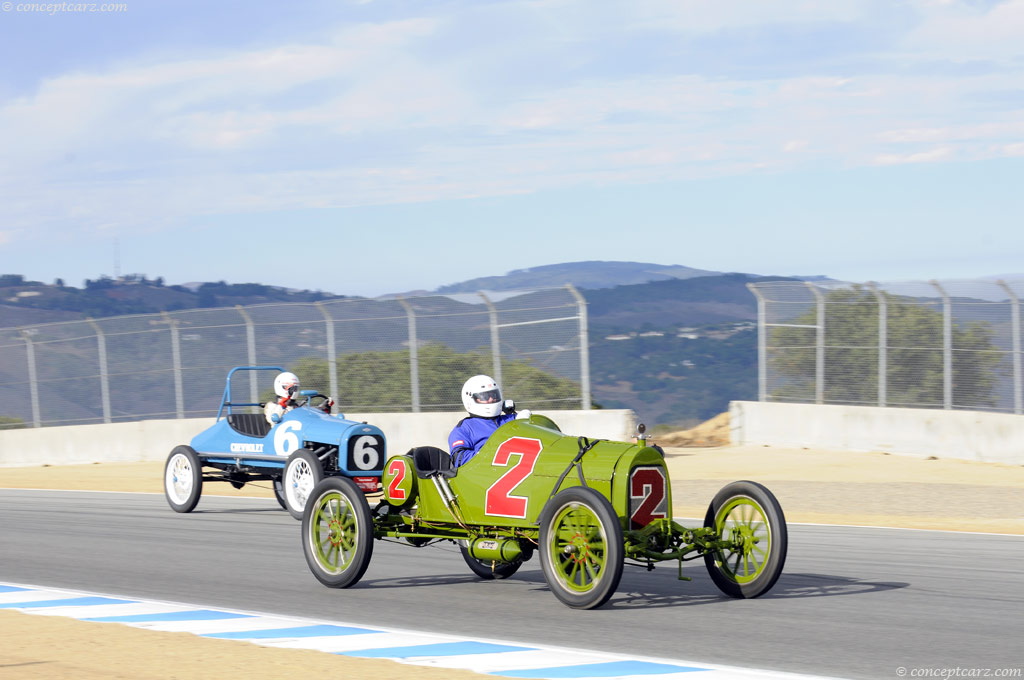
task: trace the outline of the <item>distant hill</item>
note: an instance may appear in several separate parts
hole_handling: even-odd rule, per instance
[[[745,285],[750,282],[766,279],[745,274],[725,274],[676,280],[671,280],[584,291],[588,306],[588,315],[593,333],[612,333],[754,320],[756,316],[756,299]]]
[[[94,281],[88,279],[82,289],[63,285],[61,281],[51,284],[26,280],[21,275],[3,274],[0,278],[0,327],[7,327],[78,319],[152,313],[185,309],[223,307],[278,302],[310,302],[344,297],[318,291],[299,291],[254,283],[232,284],[223,282],[195,284],[191,287],[164,285],[162,278],[148,279],[143,275],[131,275],[115,279],[104,277]]]
[[[591,381],[594,401],[606,408],[631,408],[646,424],[689,425],[727,411],[729,401],[756,399],[757,389],[756,342],[756,299],[746,286],[749,282],[783,277],[756,277],[743,274],[728,274],[582,291],[588,303]]]
[[[687,425],[723,412],[731,399],[756,399],[756,300],[745,285],[763,278],[744,274],[693,275],[700,270],[638,263],[592,262],[550,266],[510,273],[507,282],[484,278],[457,284],[467,291],[492,290],[515,281],[526,287],[562,285],[568,280],[578,286],[588,302],[591,382],[594,402],[608,408],[633,408],[646,424]],[[165,286],[162,281],[139,276],[89,281],[84,289],[27,281],[16,275],[1,275],[0,280],[0,328],[82,318],[276,302],[306,302],[341,297],[317,291],[297,291],[258,284],[203,283],[186,286]],[[487,346],[490,340],[486,319],[467,327],[430,327],[430,337],[460,353]],[[456,313],[466,305],[454,298],[435,297],[418,302],[425,311],[440,314]],[[381,338],[357,335],[348,340],[350,351],[401,350],[403,346],[381,347]],[[260,341],[275,352],[292,343],[290,334],[264,335]],[[561,334],[546,335],[545,325],[530,339],[541,348],[564,341]],[[658,280],[616,286],[615,281],[653,276]],[[456,287],[445,287],[445,292],[454,293]]]
[[[526,269],[514,270],[504,275],[479,278],[440,287],[435,291],[441,294],[472,293],[483,290],[500,291],[562,286],[569,282],[578,288],[598,289],[657,281],[689,278],[712,275],[719,273],[677,265],[668,266],[648,263],[609,261],[584,261],[542,266]]]

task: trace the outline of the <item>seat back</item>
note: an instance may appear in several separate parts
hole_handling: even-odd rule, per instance
[[[226,415],[229,426],[237,432],[248,436],[264,438],[271,429],[271,425],[263,414],[239,413]]]
[[[455,477],[456,470],[451,468],[451,459],[449,453],[441,449],[434,447],[424,446],[411,449],[407,455],[412,456],[417,477],[425,479],[435,474],[439,474],[445,478]]]

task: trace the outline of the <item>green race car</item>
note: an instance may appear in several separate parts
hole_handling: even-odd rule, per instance
[[[415,546],[446,540],[458,543],[470,569],[484,579],[506,579],[537,552],[547,584],[556,597],[570,607],[588,609],[602,606],[616,591],[625,561],[652,568],[655,562],[673,560],[681,567],[684,561],[703,557],[712,580],[727,596],[752,599],[768,591],[780,576],[787,553],[787,529],[782,509],[773,494],[760,484],[744,480],[726,485],[711,501],[702,527],[686,528],[672,519],[671,486],[661,449],[647,445],[640,425],[636,444],[563,435],[551,420],[535,413],[527,420],[515,420],[502,425],[471,460],[456,471],[452,469],[447,451],[423,446],[387,459],[382,480],[383,499],[371,509],[362,490],[344,476],[324,479],[312,490],[302,515],[302,541],[306,561],[314,576],[327,587],[344,588],[357,583],[367,569],[375,539],[401,539]]]

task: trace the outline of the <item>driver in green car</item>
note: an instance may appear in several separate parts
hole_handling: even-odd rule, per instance
[[[530,412],[525,410],[517,414],[511,401],[503,402],[500,388],[494,379],[485,375],[477,375],[466,381],[462,388],[461,395],[464,406],[469,414],[456,425],[449,436],[448,442],[453,469],[463,465],[475,456],[493,432],[503,424],[518,417],[529,418]]]

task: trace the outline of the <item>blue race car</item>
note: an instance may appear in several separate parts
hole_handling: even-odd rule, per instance
[[[168,504],[177,512],[191,512],[199,501],[203,482],[222,481],[240,489],[248,482],[271,481],[278,503],[300,521],[308,495],[322,478],[336,476],[350,477],[365,494],[378,491],[387,452],[385,434],[376,426],[344,419],[343,415],[325,413],[324,406],[329,409],[329,398],[312,390],[299,391],[299,406],[285,413],[273,426],[262,413],[234,412],[238,409],[264,404],[235,402],[231,398],[232,376],[238,371],[283,371],[275,366],[241,366],[230,370],[215,424],[192,439],[189,445],[179,445],[172,450],[165,465],[164,486]],[[316,407],[311,404],[318,399],[322,400]]]

